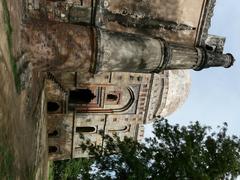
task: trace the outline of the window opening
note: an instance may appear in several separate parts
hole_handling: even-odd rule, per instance
[[[57,130],[52,131],[54,132],[48,133],[48,137],[50,138],[53,137],[57,137],[59,134]]]
[[[108,94],[107,96],[107,100],[110,101],[116,101],[118,98],[118,96],[114,94]]]
[[[95,130],[95,127],[87,126],[84,126],[80,127],[76,127],[76,132],[80,133],[89,132],[95,132],[96,128]]]
[[[49,112],[53,112],[57,111],[60,107],[58,103],[56,102],[49,101],[47,104],[47,111]]]
[[[109,129],[109,131],[111,131],[118,132],[123,131],[123,132],[128,130],[129,126],[124,126],[123,128],[115,129]]]
[[[48,148],[48,152],[51,153],[56,153],[58,150],[59,149],[55,146],[49,146]]]
[[[70,91],[69,100],[70,103],[79,104],[87,104],[91,102],[96,96],[94,95],[90,89],[76,89],[78,90]]]

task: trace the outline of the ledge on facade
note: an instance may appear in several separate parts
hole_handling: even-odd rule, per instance
[[[208,37],[208,31],[211,25],[211,20],[213,16],[214,13],[214,9],[216,4],[216,0],[206,0],[205,10],[204,8],[200,24],[200,28],[196,42],[196,45],[199,46],[205,46],[205,42]]]

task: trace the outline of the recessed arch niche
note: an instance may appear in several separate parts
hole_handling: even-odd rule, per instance
[[[47,112],[51,113],[54,112],[58,111],[60,108],[60,106],[58,102],[50,101],[48,101],[47,104]]]

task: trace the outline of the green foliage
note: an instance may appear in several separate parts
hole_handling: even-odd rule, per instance
[[[214,132],[210,134],[211,128],[206,126],[201,126],[198,121],[187,126],[179,127],[179,125],[170,125],[167,120],[156,122],[154,126],[156,138],[152,138],[148,139],[149,145],[150,146],[149,151],[152,152],[149,157],[155,160],[150,169],[151,173],[154,177],[164,177],[168,179],[228,179],[230,176],[235,177],[240,174],[240,139],[232,135],[232,137],[226,134],[227,130],[227,124],[225,123],[218,133]]]
[[[53,171],[54,166],[54,162],[53,161],[49,161],[48,164],[48,180],[54,180],[54,169]]]
[[[143,158],[138,154],[146,147],[142,144],[136,143],[133,139],[125,137],[124,141],[121,141],[116,135],[113,139],[109,136],[105,136],[105,147],[103,150],[101,146],[96,147],[94,146],[88,146],[89,151],[91,156],[95,157],[95,162],[93,166],[100,170],[96,172],[91,175],[91,179],[112,179],[112,173],[114,173],[117,178],[122,179],[145,179],[148,175],[146,166]]]
[[[68,180],[72,179],[75,180],[81,174],[84,180],[90,178],[89,175],[90,166],[92,163],[92,161],[87,159],[72,159],[74,160],[56,161],[52,164],[53,173],[52,178],[55,180]]]
[[[154,123],[154,131],[155,137],[146,139],[144,143],[139,143],[130,138],[126,138],[122,141],[117,137],[104,136],[104,148],[101,146],[95,146],[88,142],[82,145],[82,148],[89,151],[90,155],[94,157],[94,161],[89,161],[85,164],[78,160],[61,162],[57,162],[55,169],[60,175],[55,179],[67,179],[65,174],[75,174],[70,178],[76,178],[78,174],[82,175],[84,180],[89,179],[99,180],[103,179],[136,180],[157,179],[166,180],[177,179],[190,180],[195,179],[199,180],[232,179],[240,174],[240,139],[235,136],[231,136],[227,135],[227,126],[226,122],[218,132],[212,132],[210,127],[206,126],[201,126],[198,121],[187,126],[171,125],[164,119],[160,119]]]
[[[3,10],[3,14],[4,26],[7,38],[9,54],[9,57],[12,68],[12,70],[15,82],[15,86],[18,93],[20,90],[20,79],[19,74],[17,70],[17,67],[15,59],[13,55],[12,48],[13,47],[12,32],[13,32],[11,24],[9,10],[8,11],[7,1],[5,0],[1,0],[2,2]]]
[[[0,179],[4,179],[4,178],[9,180],[13,179],[13,171],[12,173],[13,165],[13,161],[14,161],[12,153],[4,146],[0,144]]]
[[[146,139],[144,144],[141,144],[129,138],[125,138],[123,142],[117,137],[105,137],[105,148],[88,146],[91,154],[95,156],[95,162],[94,166],[98,169],[95,173],[91,175],[91,179],[159,179],[163,180],[174,179],[197,179],[201,180],[227,179],[231,179],[240,174],[240,141],[238,137],[227,135],[227,123],[217,132],[211,132],[211,128],[207,126],[201,126],[198,121],[187,126],[180,127],[179,125],[170,125],[167,120],[162,119],[155,122],[154,127],[154,131],[155,137]]]

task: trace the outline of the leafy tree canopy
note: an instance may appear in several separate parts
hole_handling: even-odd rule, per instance
[[[91,167],[87,166],[80,171],[84,179],[111,179],[128,180],[136,179],[140,180],[151,179],[159,179],[163,180],[178,179],[184,179],[188,180],[197,179],[201,180],[228,179],[233,179],[240,174],[240,139],[235,136],[231,136],[227,134],[227,123],[224,123],[223,127],[219,128],[218,132],[212,132],[211,127],[199,125],[199,122],[191,123],[188,126],[170,125],[166,119],[159,119],[154,124],[154,137],[145,139],[144,143],[137,142],[130,138],[125,138],[123,142],[116,136],[113,138],[105,135],[105,148],[92,146],[91,144],[87,144],[83,145],[83,148],[89,148],[90,154],[94,156],[94,162]],[[93,169],[89,175],[89,168]]]

